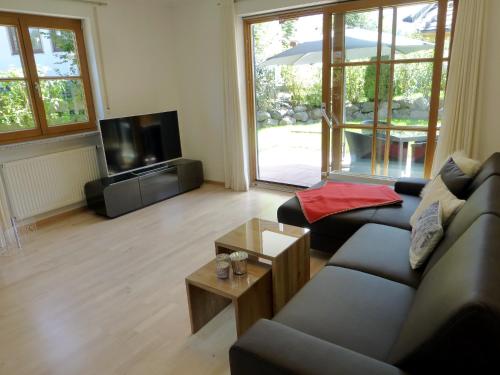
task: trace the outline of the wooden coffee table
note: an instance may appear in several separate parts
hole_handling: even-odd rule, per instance
[[[217,279],[216,274],[216,264],[214,259],[186,278],[186,284],[192,333],[195,333],[232,302],[235,309],[237,335],[240,336],[259,319],[272,317],[271,267],[265,264],[249,261],[247,265],[247,274],[239,276],[233,275],[231,270],[229,279]]]
[[[274,315],[310,280],[310,236],[309,229],[297,227],[265,220],[254,218],[226,234],[215,241],[216,254],[223,253],[229,253],[242,250],[248,252],[251,260],[270,263],[272,270],[273,311]]]

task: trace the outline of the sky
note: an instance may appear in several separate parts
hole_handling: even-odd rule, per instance
[[[316,15],[312,16],[308,16],[299,18],[296,23],[297,31],[296,39],[298,43],[302,43],[308,41],[318,40],[322,39],[322,15]],[[398,12],[397,33],[404,35],[413,33],[415,29],[413,24],[402,21],[409,15],[415,14],[417,11],[428,4],[419,4],[417,5],[402,6],[398,7]],[[375,25],[378,21],[378,11],[367,11],[368,17]],[[392,26],[392,16],[390,21],[386,20],[384,22],[384,28],[386,24]],[[385,10],[384,15],[389,13]],[[392,30],[383,30],[389,32]]]

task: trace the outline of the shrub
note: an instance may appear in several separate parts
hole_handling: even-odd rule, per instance
[[[4,131],[16,129],[30,128],[34,126],[34,121],[30,106],[28,105],[29,100],[24,82],[18,81],[5,81],[0,83],[0,130]]]
[[[346,68],[345,73],[345,96],[348,101],[352,103],[358,103],[367,100],[364,91],[364,85],[365,67],[359,66],[354,66]]]
[[[376,75],[376,65],[370,65],[365,68],[364,83],[364,94],[366,98],[370,101],[375,101]],[[390,66],[386,64],[381,64],[380,71],[379,99],[380,100],[387,100],[388,96],[388,85],[390,78]]]
[[[316,108],[321,106],[322,98],[322,87],[321,72],[319,68],[314,72],[308,82],[305,82],[301,79],[297,77],[294,67],[283,67],[281,71],[281,76],[283,80],[283,90],[291,94],[291,104],[294,106],[301,105],[305,105],[310,108]]]
[[[432,85],[433,63],[416,63],[414,64],[398,64],[395,66],[394,79],[394,92],[395,96],[401,96],[407,98],[411,98],[417,96],[429,97],[431,92]]]
[[[255,98],[257,110],[269,111],[273,108],[275,103],[277,99],[278,90],[275,82],[274,71],[270,68],[264,68],[256,67],[255,72]]]

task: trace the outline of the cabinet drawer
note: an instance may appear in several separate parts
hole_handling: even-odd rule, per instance
[[[104,200],[106,208],[106,215],[109,217],[115,217],[131,211],[137,210],[142,207],[138,178],[129,180],[118,182],[110,185],[105,188],[103,192]]]
[[[172,167],[142,175],[139,177],[139,181],[142,203],[144,205],[148,205],[173,196],[179,194],[179,185],[176,167]]]

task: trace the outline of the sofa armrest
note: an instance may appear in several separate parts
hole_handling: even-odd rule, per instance
[[[232,375],[289,375],[293,374],[310,375],[322,375],[326,374],[337,375],[401,375],[405,373],[391,365],[363,355],[304,333],[276,322],[268,320],[260,320],[230,348],[230,363]]]
[[[396,181],[395,186],[395,192],[398,193],[416,196],[419,196],[422,190],[429,181],[428,179],[418,178],[409,177],[407,178],[400,178]]]

